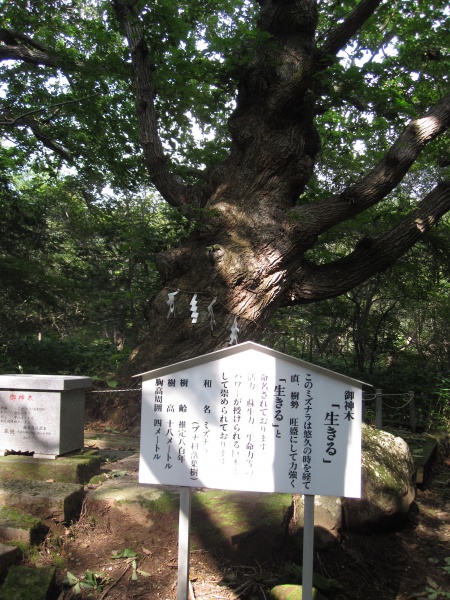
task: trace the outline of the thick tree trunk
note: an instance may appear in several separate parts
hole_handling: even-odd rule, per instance
[[[149,310],[151,336],[134,355],[132,362],[138,370],[147,369],[222,347],[229,342],[231,325],[238,317],[239,341],[260,338],[265,324],[287,292],[298,263],[299,250],[305,248],[304,233],[288,213],[312,175],[314,160],[320,144],[313,122],[313,104],[308,84],[312,74],[317,7],[314,0],[285,3],[284,8],[274,2],[262,3],[259,27],[273,36],[277,43],[255,55],[243,71],[238,89],[237,106],[229,124],[233,142],[229,157],[224,163],[208,172],[206,185],[201,190],[191,189],[178,193],[161,159],[161,145],[154,144],[156,119],[152,98],[149,60],[137,21],[130,18],[130,7],[116,0],[115,4],[126,17],[123,21],[131,47],[137,85],[137,108],[144,148],[155,185],[172,204],[180,206],[188,214],[191,206],[204,206],[200,231],[193,234],[184,247],[162,255],[158,263],[164,286]],[[200,317],[198,323],[192,324],[189,317],[189,303],[194,293],[198,294]],[[168,293],[180,290],[175,299],[175,315],[168,317]],[[206,307],[214,300],[215,328],[211,330]]]
[[[133,1],[112,0],[129,41],[135,77],[136,106],[145,158],[153,183],[167,201],[198,222],[198,227],[183,246],[160,255],[157,259],[163,286],[149,307],[150,335],[133,354],[127,373],[134,374],[212,351],[230,344],[231,327],[237,317],[238,341],[259,340],[267,322],[278,307],[322,300],[341,294],[390,266],[419,239],[450,207],[450,184],[440,183],[397,228],[376,239],[363,239],[347,257],[329,264],[315,266],[304,254],[315,245],[320,234],[376,204],[398,185],[426,144],[450,127],[450,95],[444,98],[419,119],[410,123],[382,160],[366,175],[336,196],[307,205],[297,205],[298,199],[312,175],[320,141],[314,125],[315,102],[321,73],[332,61],[329,57],[344,47],[380,4],[380,0],[362,0],[318,48],[316,44],[317,0],[261,0],[258,27],[270,37],[241,69],[235,110],[230,119],[231,149],[226,161],[207,170],[202,184],[184,185],[171,174],[158,136],[151,58]],[[194,324],[190,317],[190,301],[196,293],[200,318]],[[169,314],[168,293],[175,293],[175,312]],[[208,306],[213,302],[215,325],[211,328]]]
[[[134,354],[130,367],[138,372],[181,360],[226,346],[230,341],[231,329],[236,316],[239,330],[238,342],[250,339],[256,341],[262,336],[265,324],[283,300],[297,265],[295,244],[290,236],[291,230],[280,213],[278,220],[272,209],[265,212],[257,209],[257,202],[254,211],[236,210],[236,195],[232,206],[221,198],[218,214],[212,219],[218,221],[213,228],[214,235],[208,232],[194,233],[183,247],[161,254],[158,258],[158,265],[163,281],[163,287],[150,304],[148,315],[151,334]],[[192,323],[190,313],[190,302],[196,293],[199,316],[197,323]],[[169,311],[168,294],[178,291],[174,298],[174,314]],[[215,323],[212,327],[208,307],[214,300],[213,313]]]

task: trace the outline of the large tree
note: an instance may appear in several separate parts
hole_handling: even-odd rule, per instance
[[[137,372],[214,350],[230,343],[230,330],[234,322],[239,329],[238,340],[261,339],[264,327],[277,308],[335,298],[395,264],[450,208],[450,183],[445,178],[445,141],[450,122],[446,2],[362,0],[296,0],[148,2],[137,0],[51,2],[11,1],[4,28],[0,30],[2,73],[8,86],[4,95],[2,124],[27,160],[37,160],[39,147],[27,147],[32,139],[61,160],[77,168],[84,186],[108,172],[113,186],[129,189],[143,177],[142,164],[159,194],[191,223],[190,233],[176,248],[157,255],[162,288],[149,304],[150,335],[133,354],[130,371]],[[371,211],[384,201],[389,201],[406,180],[410,186],[408,203],[398,204],[398,218],[374,227],[363,226],[354,247],[341,256],[318,251],[327,241],[328,233],[369,214],[366,224],[381,217]],[[198,143],[191,129],[193,121],[214,136]],[[191,321],[190,302],[196,293],[199,315],[197,323]],[[423,168],[426,184],[415,184],[411,172]],[[174,312],[169,310],[168,295],[176,291]],[[138,141],[143,151],[136,163]],[[214,327],[208,307],[213,303]],[[135,114],[129,107],[133,97]]]

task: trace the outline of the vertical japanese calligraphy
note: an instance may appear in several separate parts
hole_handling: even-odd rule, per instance
[[[302,481],[305,487],[305,490],[309,491],[311,487],[312,477],[312,453],[313,429],[312,425],[313,407],[313,397],[312,393],[313,383],[310,372],[306,376],[304,386],[305,393],[304,400],[303,440],[302,475]]]
[[[224,350],[220,359],[180,363],[181,369],[159,369],[154,377],[143,378],[143,391],[140,478],[141,483],[157,483],[254,491],[270,491],[359,497],[360,492],[361,386],[355,381],[296,359],[286,360],[284,355],[271,351],[260,352],[252,347],[244,352]]]

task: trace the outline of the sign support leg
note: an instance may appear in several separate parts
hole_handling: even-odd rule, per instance
[[[304,520],[303,543],[303,559],[302,582],[302,600],[312,600],[313,576],[314,535],[314,495],[304,495]]]
[[[192,487],[182,486],[180,490],[179,528],[178,551],[178,583],[177,600],[188,600],[189,594],[189,565],[190,543],[191,500],[192,498]]]

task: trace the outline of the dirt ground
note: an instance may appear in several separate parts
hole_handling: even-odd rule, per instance
[[[60,582],[69,571],[80,580],[73,579],[71,587],[61,588],[59,600],[68,600],[80,596],[75,594],[76,584],[90,583],[98,588],[82,588],[81,597],[114,600],[175,600],[177,595],[177,537],[178,513],[174,510],[151,516],[145,508],[115,508],[111,506],[89,507],[88,501],[78,522],[69,527],[49,535],[40,552],[40,564],[57,564]],[[423,489],[418,491],[407,522],[399,531],[367,536],[343,533],[340,543],[330,550],[315,552],[314,571],[341,583],[342,589],[327,596],[336,600],[401,600],[450,598],[450,458],[442,458],[435,467],[431,478]],[[245,554],[225,541],[221,543],[193,536],[190,562],[191,598],[201,600],[213,599],[226,600],[241,598],[248,600],[268,600],[268,591],[275,583],[286,564],[294,562],[301,565],[301,553],[282,537],[273,544],[266,543],[263,532],[247,545]]]

